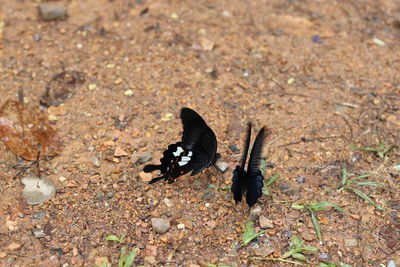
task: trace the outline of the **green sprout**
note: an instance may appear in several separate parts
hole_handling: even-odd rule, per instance
[[[345,213],[345,210],[336,205],[332,204],[328,202],[322,202],[318,203],[307,205],[292,204],[292,208],[300,210],[306,210],[310,212],[311,217],[314,229],[316,234],[319,239],[322,239],[322,235],[316,212],[319,211],[324,211],[326,207],[331,207],[335,209],[340,212]]]
[[[387,153],[388,153],[393,149],[397,147],[396,145],[387,146],[382,143],[380,143],[378,147],[368,147],[364,148],[358,147],[352,144],[350,145],[352,149],[376,153],[381,159],[385,158]]]
[[[245,230],[242,237],[242,241],[241,244],[243,247],[247,245],[253,240],[267,231],[265,230],[263,230],[257,233],[255,233],[254,224],[252,221],[248,221],[245,225]]]
[[[262,189],[262,193],[267,196],[271,194],[270,193],[269,187],[280,177],[279,174],[275,174],[271,176]]]
[[[340,192],[344,190],[346,190],[360,197],[366,201],[377,209],[382,211],[386,210],[384,208],[376,204],[369,196],[359,189],[354,186],[364,186],[375,187],[379,185],[375,182],[369,181],[359,181],[361,180],[371,176],[371,174],[367,174],[356,176],[356,177],[349,180],[348,177],[348,172],[346,168],[342,168],[342,181],[341,185],[338,190]]]
[[[127,252],[127,248],[126,246],[122,246],[120,250],[120,256],[118,262],[118,267],[130,267],[132,266],[136,256],[138,252],[138,248],[133,248],[128,254]],[[105,239],[106,241],[110,241],[118,243],[123,243],[124,241],[124,237],[119,238],[118,236],[114,235],[108,235]],[[111,267],[111,264],[102,266],[100,267]]]
[[[276,261],[294,264],[295,265],[304,265],[302,262],[307,262],[307,257],[303,254],[306,252],[315,252],[319,250],[315,247],[311,246],[303,246],[304,242],[299,236],[295,235],[293,235],[290,242],[289,247],[290,249],[279,258],[275,258],[253,257],[249,258],[252,260]],[[300,262],[291,260],[287,260],[286,258],[288,258],[291,257],[297,260],[302,261]]]

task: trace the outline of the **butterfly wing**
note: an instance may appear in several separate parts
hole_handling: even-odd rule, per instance
[[[241,201],[243,195],[247,188],[247,173],[244,169],[246,161],[249,148],[250,141],[251,135],[251,130],[252,126],[250,122],[249,122],[247,126],[246,136],[241,161],[241,165],[236,167],[233,173],[231,192],[233,193],[235,202],[237,203]]]
[[[245,170],[240,166],[236,166],[236,167],[233,173],[232,183],[231,190],[234,196],[235,203],[242,201],[242,199],[243,195],[246,190],[246,178],[247,174]]]
[[[183,108],[181,111],[181,117],[184,129],[183,133],[182,142],[182,146],[185,150],[193,152],[193,154],[188,164],[189,167],[190,165],[193,169],[191,175],[197,174],[214,163],[217,153],[217,140],[214,132],[208,126],[198,113],[193,110],[189,108]]]
[[[160,177],[154,178],[149,182],[151,184],[163,179],[167,180],[171,184],[176,178],[192,170],[192,166],[188,166],[188,162],[190,157],[187,156],[192,152],[185,151],[182,147],[182,142],[177,142],[177,143],[169,145],[167,149],[163,152],[163,156],[160,160],[161,164],[157,165],[152,164],[146,165],[142,170],[147,173],[156,170],[160,170],[162,175]]]
[[[259,168],[260,166],[262,150],[265,132],[265,127],[263,127],[258,133],[251,152],[247,170],[247,186],[246,201],[249,206],[253,206],[262,195],[263,181],[264,179],[261,172]]]

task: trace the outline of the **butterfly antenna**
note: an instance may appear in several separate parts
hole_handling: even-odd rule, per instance
[[[247,126],[247,130],[245,142],[243,149],[243,153],[241,161],[241,165],[242,169],[244,169],[246,161],[249,148],[251,135],[251,130],[252,126],[251,122],[248,122]]]

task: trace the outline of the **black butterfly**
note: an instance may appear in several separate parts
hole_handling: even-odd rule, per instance
[[[251,135],[251,123],[248,123],[247,132],[242,159],[241,161],[241,165],[236,167],[233,173],[232,183],[231,190],[234,195],[234,199],[236,203],[240,202],[244,193],[246,192],[246,201],[249,206],[253,206],[262,195],[263,182],[264,178],[259,168],[260,165],[262,149],[265,131],[265,127],[262,128],[258,133],[251,152],[249,161],[247,171],[244,170],[245,165],[249,148]]]
[[[217,152],[217,142],[215,134],[207,125],[200,115],[190,108],[183,108],[181,111],[181,118],[183,125],[183,132],[182,141],[169,145],[167,149],[163,152],[163,156],[160,160],[161,164],[157,165],[150,164],[145,166],[143,170],[145,172],[151,172],[155,170],[160,170],[162,176],[152,179],[149,183],[151,184],[164,178],[169,183],[173,183],[176,178],[189,172],[192,171],[191,176],[195,175],[214,164],[221,155]]]

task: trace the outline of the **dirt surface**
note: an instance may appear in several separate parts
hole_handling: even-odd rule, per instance
[[[308,264],[317,265],[323,261],[342,262],[356,266],[379,266],[393,259],[400,265],[400,193],[399,148],[394,148],[381,159],[376,153],[353,149],[350,144],[365,148],[400,144],[400,104],[400,7],[398,1],[383,0],[333,1],[296,0],[240,1],[176,1],[74,0],[48,2],[68,8],[68,19],[59,21],[44,21],[38,14],[38,1],[4,1],[0,3],[0,106],[8,99],[18,100],[17,91],[24,89],[25,102],[38,105],[51,79],[63,70],[80,72],[86,78],[74,85],[76,92],[67,95],[60,106],[45,109],[63,143],[60,156],[40,160],[40,171],[57,185],[57,196],[41,205],[29,206],[21,196],[23,176],[38,173],[34,167],[14,178],[22,168],[31,165],[0,144],[0,266],[93,266],[105,259],[117,266],[121,246],[140,249],[134,265],[163,266],[197,266],[201,264],[222,262],[234,266],[280,266],[284,264],[265,261],[250,261],[250,257],[279,257],[287,251],[291,236],[295,234],[306,240],[306,245],[318,247],[319,251],[307,254]],[[182,128],[178,111],[185,106],[195,109],[216,133],[222,158],[230,167],[224,174],[213,167],[194,177],[184,176],[171,185],[160,183],[149,186],[141,171],[146,157],[151,156],[150,162],[157,163],[167,145],[179,141]],[[217,190],[230,185],[233,167],[239,162],[240,154],[231,150],[228,145],[241,146],[247,121],[252,121],[257,129],[265,124],[271,131],[264,149],[264,157],[272,168],[267,168],[267,177],[277,173],[281,177],[270,187],[271,195],[262,197],[256,206],[261,208],[260,214],[251,214],[245,203],[235,205],[230,192]],[[354,175],[371,174],[368,180],[379,183],[378,187],[361,187],[385,211],[380,211],[349,191],[339,191],[342,167]],[[291,209],[291,204],[327,201],[348,210],[347,216],[331,209],[318,213],[323,239],[317,240],[308,212]],[[235,243],[241,241],[244,224],[252,218],[259,232],[259,215],[272,221],[272,228],[248,246],[238,249]],[[154,233],[150,219],[159,217],[169,220],[172,227],[164,234]],[[110,234],[126,237],[122,244],[104,240]]]

